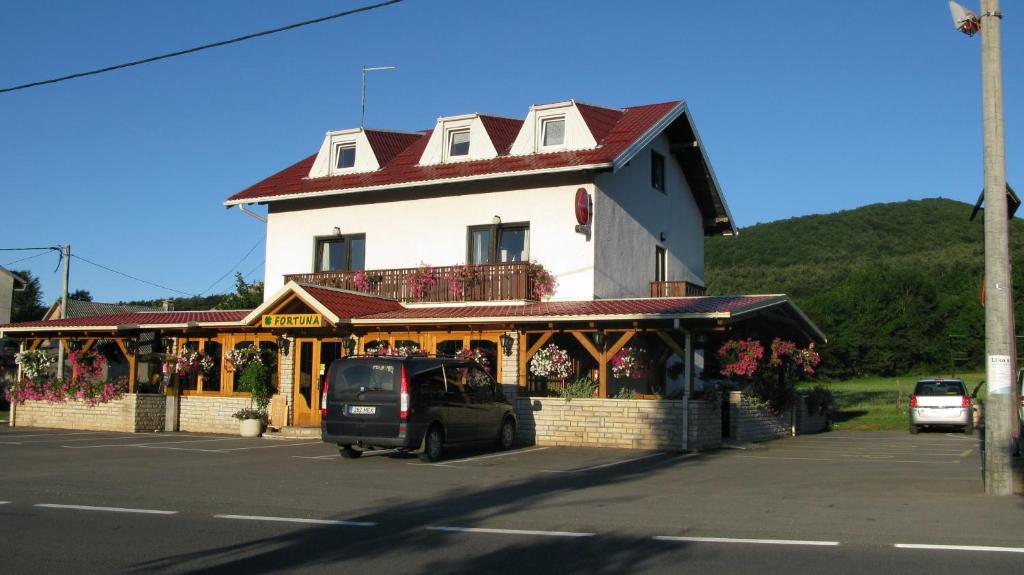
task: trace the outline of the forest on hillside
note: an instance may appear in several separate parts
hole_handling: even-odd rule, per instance
[[[709,294],[786,293],[828,335],[829,343],[822,347],[822,376],[835,378],[920,373],[950,374],[981,368],[984,356],[984,309],[980,301],[983,272],[983,212],[969,222],[973,206],[944,198],[866,206],[832,214],[800,217],[742,228],[738,236],[709,238],[705,246],[705,277]],[[1024,221],[1013,219],[1010,233],[1015,285],[1024,288]],[[1016,325],[1021,325],[1023,299],[1018,289],[1015,294]]]

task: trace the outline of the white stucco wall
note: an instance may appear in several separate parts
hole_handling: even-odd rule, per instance
[[[5,273],[0,273],[0,324],[5,324],[10,322],[13,293],[13,278]]]
[[[670,153],[668,137],[661,135],[635,156],[627,166],[615,173],[598,174],[596,180],[594,238],[596,254],[594,295],[600,298],[649,297],[649,283],[655,279],[655,245],[662,245],[666,250],[666,280],[686,280],[704,285],[704,258],[702,217],[678,163]],[[665,156],[666,178],[666,194],[651,186],[651,147]],[[658,239],[661,232],[666,234],[665,242]]]
[[[530,258],[542,264],[557,277],[558,287],[551,299],[589,299],[593,297],[594,277],[594,243],[584,235],[575,232],[574,199],[577,188],[584,187],[593,195],[593,184],[568,184],[559,186],[508,191],[469,193],[461,195],[286,211],[281,207],[271,205],[267,226],[265,292],[267,298],[283,286],[283,274],[312,272],[315,236],[331,235],[334,227],[339,227],[343,234],[366,234],[366,269],[412,268],[423,262],[438,266],[454,265],[466,262],[467,226],[490,224],[496,214],[505,223],[529,222]]]

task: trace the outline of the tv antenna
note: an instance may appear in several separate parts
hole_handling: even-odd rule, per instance
[[[367,72],[391,70],[396,69],[396,66],[388,65],[390,66],[383,66],[369,67],[363,66],[361,69],[361,75],[362,79],[361,86],[361,111],[360,128],[364,128],[365,112],[365,97],[366,75]]]

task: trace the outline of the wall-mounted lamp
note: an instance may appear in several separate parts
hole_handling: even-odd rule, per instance
[[[604,352],[605,350],[605,334],[604,330],[600,329],[595,331],[592,338],[595,345],[599,351]]]
[[[498,215],[494,215],[492,219],[492,224],[496,226],[501,224],[502,221],[500,216]]]
[[[502,333],[499,337],[503,352],[506,357],[511,356],[514,342],[514,338],[507,333]]]
[[[340,227],[339,227],[335,226],[337,227],[333,227],[333,232],[335,236],[341,236],[341,231]]]
[[[282,333],[276,338],[276,342],[278,347],[282,354],[286,356],[289,355],[290,347],[291,342],[286,333]]]
[[[123,342],[125,349],[129,355],[135,355],[138,347],[138,340],[134,339],[124,339]]]
[[[353,333],[345,339],[344,344],[347,356],[355,355],[356,350],[358,341],[358,337]]]
[[[667,239],[667,233],[663,231],[659,233],[659,240],[663,242]]]

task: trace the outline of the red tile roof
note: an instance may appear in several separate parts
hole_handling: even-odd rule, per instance
[[[327,288],[306,284],[299,284],[308,293],[341,319],[349,319],[362,316],[399,310],[403,308],[401,303],[394,300],[360,294],[345,290]]]
[[[750,296],[717,296],[682,298],[611,299],[606,300],[545,302],[521,305],[493,305],[444,307],[440,306],[407,308],[358,317],[359,322],[375,320],[405,320],[499,318],[574,317],[661,315],[669,316],[700,315],[720,313],[734,313],[753,306],[784,301],[785,297],[773,295],[754,295]]]
[[[510,149],[522,127],[523,121],[518,119],[508,118],[495,116],[479,115],[480,119],[489,136],[496,151],[499,156],[507,155]]]
[[[610,164],[632,144],[637,141],[681,102],[674,101],[626,108],[612,125],[610,111],[587,105],[588,125],[599,132],[607,128],[607,133],[599,147],[592,149],[518,156],[500,156],[494,159],[425,166],[417,165],[429,138],[421,137],[416,139],[377,171],[319,178],[307,178],[309,170],[315,158],[315,154],[228,198],[227,202],[259,202],[299,194],[405,184],[427,183],[445,179],[585,166]]]
[[[580,113],[584,121],[588,126],[596,142],[600,144],[615,125],[621,118],[623,114],[623,110],[618,110],[585,104],[577,102],[576,106]]]
[[[47,328],[68,327],[106,327],[130,324],[145,325],[183,325],[191,322],[202,323],[217,323],[238,322],[252,310],[212,310],[207,311],[133,312],[42,321],[25,322],[16,324],[0,325],[0,329],[13,328],[43,327]]]
[[[414,142],[419,139],[424,137],[424,133],[409,133],[372,130],[366,129],[364,132],[380,166],[384,166],[388,163],[396,156]]]

